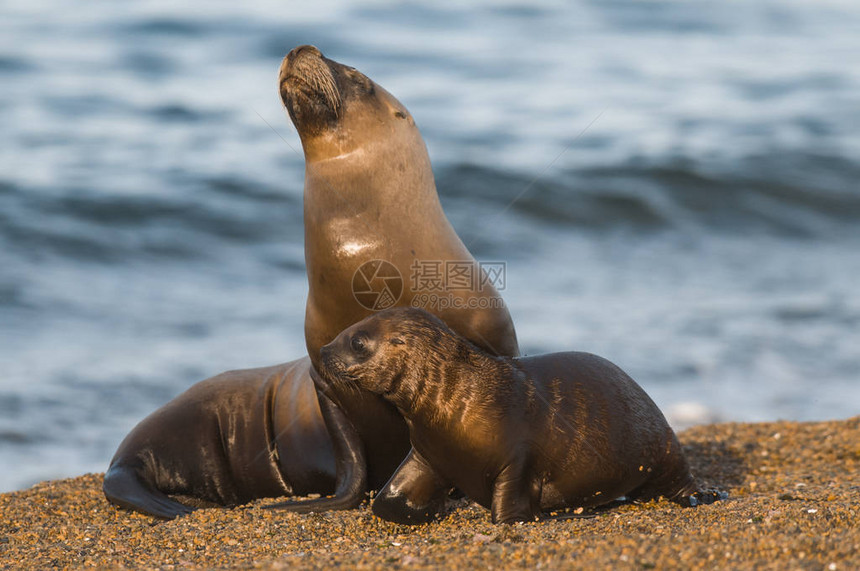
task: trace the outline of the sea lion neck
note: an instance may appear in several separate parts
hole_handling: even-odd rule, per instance
[[[329,224],[344,217],[351,220],[358,214],[383,203],[387,206],[380,216],[392,218],[392,224],[408,219],[409,212],[420,211],[429,219],[443,219],[443,215],[428,154],[422,142],[382,139],[366,140],[363,145],[339,146],[331,144],[317,152],[306,149],[304,206],[306,214],[306,230],[312,230],[318,224]],[[321,213],[322,218],[316,219],[312,213]]]

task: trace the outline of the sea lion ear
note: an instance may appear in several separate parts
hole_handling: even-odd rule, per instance
[[[392,338],[389,340],[392,345],[401,345],[406,344],[404,343],[406,342],[399,338],[394,337],[396,338]]]

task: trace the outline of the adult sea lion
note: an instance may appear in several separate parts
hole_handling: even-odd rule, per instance
[[[140,423],[121,444],[105,477],[104,491],[110,502],[166,518],[183,514],[187,508],[164,495],[177,492],[230,505],[269,495],[335,493],[335,497],[283,505],[284,510],[309,511],[355,506],[365,493],[384,484],[410,450],[406,423],[393,406],[373,393],[363,392],[340,407],[314,395],[314,368],[320,348],[345,328],[372,313],[373,308],[354,287],[356,276],[367,276],[371,296],[377,293],[373,280],[400,281],[399,295],[377,300],[396,305],[410,305],[422,291],[411,279],[416,264],[455,262],[461,266],[475,263],[441,210],[426,148],[411,115],[394,97],[357,70],[325,58],[314,46],[299,46],[283,58],[278,81],[280,96],[301,137],[306,163],[304,202],[306,264],[309,284],[305,329],[309,357],[271,368],[236,371],[200,383]],[[494,286],[476,275],[472,286],[444,291],[445,304],[428,307],[458,332],[492,354],[518,355],[515,331],[507,309]],[[382,267],[390,272],[379,276]]]
[[[443,292],[447,303],[427,308],[476,345],[493,354],[516,356],[518,347],[512,320],[496,288],[481,275],[476,263],[451,226],[441,208],[426,147],[410,113],[396,98],[357,70],[324,57],[314,46],[300,46],[288,53],[281,66],[279,80],[281,98],[301,138],[306,162],[304,198],[305,254],[309,285],[305,324],[306,345],[313,364],[317,366],[320,347],[335,338],[343,329],[374,312],[356,291],[356,278],[365,267],[378,274],[370,279],[398,281],[400,296],[389,296],[395,305],[411,305],[422,292],[419,280],[410,279],[422,264],[457,263],[459,268],[472,268],[472,281]],[[335,497],[297,503],[288,502],[278,507],[302,511],[347,508],[359,504],[367,488],[378,488],[400,463],[409,449],[406,424],[393,406],[372,393],[364,392],[332,409],[325,419],[341,429],[352,422],[361,446],[346,446],[335,453],[341,463]],[[330,416],[336,411],[343,413],[350,422]],[[377,276],[384,266],[389,273]]]
[[[105,476],[104,491],[110,501],[123,507],[169,519],[190,512],[191,508],[169,498],[166,494],[182,494],[224,505],[237,505],[256,498],[311,493],[331,493],[334,489],[334,462],[331,439],[322,421],[317,396],[311,383],[301,381],[309,378],[310,360],[306,358],[271,367],[226,372],[196,384],[140,422],[121,443]]]
[[[305,324],[307,351],[314,365],[318,364],[319,349],[350,325],[370,315],[373,311],[355,297],[355,273],[375,261],[384,262],[387,268],[396,269],[404,283],[398,305],[410,305],[422,290],[409,278],[424,263],[442,262],[472,265],[472,285],[444,290],[447,306],[428,308],[461,334],[492,354],[516,356],[518,349],[513,323],[498,291],[475,271],[477,264],[448,221],[439,202],[428,153],[420,133],[409,111],[392,95],[357,70],[326,58],[314,46],[299,46],[284,58],[279,74],[280,96],[301,138],[306,164],[304,198],[305,252],[309,286]]]
[[[490,355],[447,327],[441,320],[418,308],[397,308],[383,311],[351,326],[321,350],[320,387],[336,401],[348,401],[356,390],[376,392],[394,405],[407,421],[413,449],[373,502],[373,512],[381,518],[405,524],[423,523],[437,516],[447,492],[453,485],[492,512],[492,522],[533,521],[541,512],[605,504],[623,496],[632,499],[665,497],[688,506],[719,500],[719,492],[698,490],[677,438],[656,405],[638,385],[617,366],[598,356],[573,351],[523,358],[513,358]]]

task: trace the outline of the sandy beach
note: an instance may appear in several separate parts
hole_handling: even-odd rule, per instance
[[[232,509],[202,509],[177,521],[163,521],[111,507],[101,493],[102,474],[40,483],[31,489],[0,495],[0,568],[280,568],[284,567],[441,568],[603,568],[626,569],[674,568],[741,569],[858,569],[860,560],[860,416],[846,420],[814,423],[721,424],[691,428],[679,435],[696,473],[705,484],[724,488],[731,494],[727,501],[687,510],[666,501],[622,506],[597,512],[594,517],[505,526],[492,525],[487,511],[463,499],[454,503],[448,516],[440,522],[413,528],[386,523],[373,517],[366,505],[355,511],[321,514],[295,515],[260,509],[272,499]]]

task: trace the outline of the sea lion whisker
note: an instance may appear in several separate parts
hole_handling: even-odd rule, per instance
[[[300,94],[310,99],[321,99],[324,103],[335,115],[339,116],[342,104],[341,96],[331,71],[325,63],[321,62],[314,65],[305,65],[288,76],[281,82],[288,84],[290,93]]]

